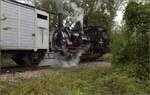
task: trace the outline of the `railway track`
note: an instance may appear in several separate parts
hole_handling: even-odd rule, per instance
[[[15,65],[17,66],[4,66],[0,68],[0,75],[9,74],[14,74],[20,72],[18,73],[23,73],[27,71],[38,71],[44,69],[50,69],[51,66],[46,65],[44,66],[21,66]],[[92,65],[92,63],[103,62],[106,60],[103,58],[98,58],[100,59],[92,60],[87,60],[82,62],[81,60],[79,67],[81,65],[82,67],[82,64]]]
[[[47,69],[51,66],[39,66],[41,67],[35,66],[30,67],[28,66],[8,66],[6,67],[1,67],[0,70],[0,75],[9,74],[14,74],[20,72],[18,73],[23,73],[27,71],[36,71],[44,69]]]

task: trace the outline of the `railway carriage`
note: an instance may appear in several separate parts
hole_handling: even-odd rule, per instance
[[[21,65],[28,64],[26,63],[31,64],[31,60],[33,65],[34,64],[40,63],[39,62],[43,53],[49,50],[49,13],[40,9],[36,9],[35,7],[17,2],[13,0],[0,0],[0,17],[1,19],[5,18],[5,20],[1,20],[0,23],[0,47],[3,53],[10,53],[10,52],[14,54],[14,58],[13,58],[16,63]],[[9,29],[3,29],[7,27]]]

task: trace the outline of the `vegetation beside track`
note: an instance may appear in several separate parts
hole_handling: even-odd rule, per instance
[[[1,82],[1,94],[4,95],[98,95],[112,95],[110,94],[118,95],[116,94],[125,95],[148,95],[150,92],[150,88],[149,84],[150,82],[149,80],[145,81],[140,80],[134,77],[129,77],[129,74],[128,74],[124,71],[120,69],[112,67],[102,67],[92,68],[72,67],[74,68],[68,68],[63,70],[65,71],[59,74],[47,76],[39,78],[35,78],[27,80],[22,80],[21,82],[15,83],[10,83],[5,81]]]
[[[17,64],[11,59],[12,55],[8,54],[4,54],[1,56],[0,65],[3,66],[13,66]]]

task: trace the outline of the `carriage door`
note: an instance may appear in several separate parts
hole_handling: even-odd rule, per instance
[[[37,26],[36,41],[36,45],[38,49],[48,49],[49,47],[49,18],[47,13],[43,11],[39,10],[37,10]]]

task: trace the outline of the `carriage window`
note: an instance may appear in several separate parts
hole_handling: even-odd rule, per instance
[[[37,14],[37,18],[44,19],[42,20],[47,20],[48,17],[44,15],[40,14]]]

